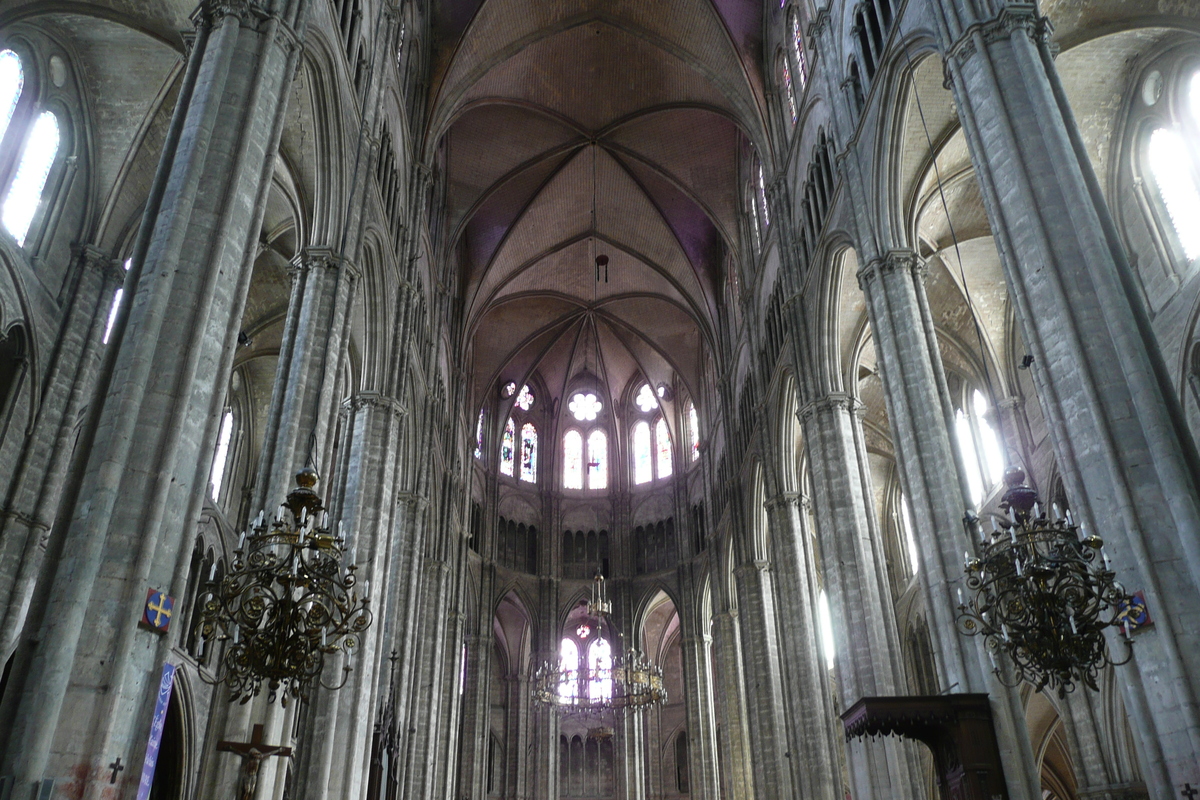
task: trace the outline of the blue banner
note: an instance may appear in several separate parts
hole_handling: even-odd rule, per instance
[[[173,688],[175,665],[168,663],[164,663],[159,687],[137,795],[137,800],[148,800],[151,789],[168,708]]]

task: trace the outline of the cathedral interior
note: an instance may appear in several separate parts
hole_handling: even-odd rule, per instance
[[[557,800],[563,798],[738,800],[1194,800],[1200,788],[1200,7],[1194,0],[186,0],[0,0],[0,800]],[[935,727],[963,724],[983,733],[930,740]]]

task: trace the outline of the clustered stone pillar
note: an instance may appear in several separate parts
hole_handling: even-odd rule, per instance
[[[122,315],[96,384],[100,396],[80,434],[79,449],[88,459],[68,480],[27,621],[28,638],[14,668],[13,700],[1,711],[5,759],[0,771],[19,787],[71,781],[85,798],[110,790],[106,765],[119,753],[127,764],[139,763],[147,740],[154,683],[173,639],[137,629],[148,586],[182,595],[184,586],[172,584],[187,562],[193,522],[199,516],[228,377],[290,87],[299,57],[308,0],[218,2],[205,0],[194,16],[197,32],[133,254],[129,282],[136,290],[127,319]],[[134,784],[139,776],[131,770],[120,778]]]
[[[747,683],[753,690],[746,692],[750,740],[749,756],[754,776],[754,789],[758,796],[788,798],[796,796],[791,769],[788,765],[789,752],[788,722],[784,704],[785,686],[771,569],[767,560],[753,559],[744,562],[735,568],[742,647],[742,657]]]
[[[748,800],[754,796],[750,749],[744,674],[740,656],[741,640],[736,609],[726,608],[715,613],[713,619],[714,673],[723,689],[717,715],[720,734],[716,745],[721,767],[719,774],[724,795],[729,800]]]
[[[951,420],[940,356],[925,294],[924,265],[912,252],[899,250],[865,264],[857,274],[865,295],[890,423],[906,496],[910,505],[920,559],[918,575],[928,603],[931,638],[942,691],[991,693],[1009,793],[1013,800],[1031,800],[1041,795],[1038,768],[1024,723],[1020,696],[993,678],[981,643],[959,635],[956,625],[957,590],[964,587],[963,554],[974,547],[962,521],[970,505],[963,493],[961,471],[950,437]]]
[[[85,245],[77,251],[74,283],[45,390],[30,437],[16,458],[9,506],[0,518],[0,633],[0,663],[6,662],[12,653],[24,623],[74,447],[76,420],[91,397],[101,357],[110,304],[126,275],[119,262],[94,246]]]
[[[1151,796],[1177,796],[1186,784],[1200,784],[1200,461],[1114,224],[1055,68],[1047,25],[1032,2],[976,4],[957,0],[935,2],[947,72],[1025,343],[1034,357],[1032,371],[1066,487],[1079,520],[1105,541],[1120,581],[1129,589],[1143,589],[1155,625],[1138,634],[1133,664],[1118,670]]]
[[[697,800],[718,800],[720,796],[718,777],[710,650],[712,640],[707,631],[707,620],[702,620],[701,594],[694,563],[682,561],[677,573],[680,577],[681,597],[691,598],[691,602],[684,603],[679,610],[683,634],[681,642],[684,691],[686,705],[690,768],[690,795]]]
[[[806,404],[800,411],[812,480],[814,514],[822,547],[822,572],[833,618],[842,711],[864,696],[893,696],[906,685],[900,651],[882,541],[872,519],[872,500],[858,449],[861,438],[861,404],[850,395],[833,393]],[[881,745],[859,739],[849,742],[847,752],[855,797],[911,798],[915,782],[900,742],[887,737]]]

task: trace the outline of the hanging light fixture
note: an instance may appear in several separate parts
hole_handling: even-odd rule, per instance
[[[661,667],[641,651],[631,648],[608,659],[598,659],[594,665],[581,666],[577,669],[565,669],[562,663],[543,662],[535,672],[532,694],[535,703],[560,709],[584,713],[643,708],[665,704],[667,697]],[[604,577],[598,573],[594,576],[591,599],[586,606],[587,619],[594,624],[596,635],[610,642],[623,640],[610,620],[612,605],[606,594]],[[598,735],[611,735],[611,730],[602,725],[597,731]],[[601,691],[591,692],[592,686],[604,687]]]
[[[1123,661],[1113,661],[1103,633],[1110,626],[1121,627],[1120,612],[1131,600],[1116,577],[1099,536],[1085,533],[1069,514],[1052,505],[1049,514],[1039,503],[1036,491],[1024,484],[1025,472],[1012,466],[1003,475],[1008,488],[1000,504],[1008,518],[983,538],[979,558],[965,557],[966,585],[973,595],[965,602],[960,588],[958,627],[966,635],[983,635],[996,674],[1004,679],[994,656],[997,651],[1007,654],[1016,669],[1017,683],[1028,681],[1039,691],[1047,686],[1057,689],[1060,697],[1073,690],[1078,682],[1098,691],[1096,677],[1103,666],[1125,664],[1132,655],[1132,626],[1123,625],[1127,653]]]
[[[314,488],[318,479],[316,471],[308,467],[296,474],[297,487],[288,494],[275,519],[268,523],[262,511],[248,533],[242,533],[230,571],[217,582],[215,566],[210,575],[199,624],[202,650],[215,640],[226,644],[214,680],[204,679],[211,683],[227,683],[231,700],[246,702],[259,694],[265,681],[272,702],[279,693],[285,706],[290,696],[305,699],[314,681],[331,690],[343,687],[352,669],[350,661],[362,632],[372,623],[366,580],[359,589],[353,559],[343,568],[345,541],[340,532],[335,537],[327,527],[327,515]],[[341,653],[345,659],[339,681],[331,685],[321,680],[326,657]]]

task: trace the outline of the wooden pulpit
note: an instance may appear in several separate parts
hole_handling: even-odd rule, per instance
[[[1008,796],[988,696],[984,694],[950,694],[937,696],[864,697],[842,714],[847,739],[863,736],[896,735],[921,741],[933,752],[941,800],[1007,800]]]

